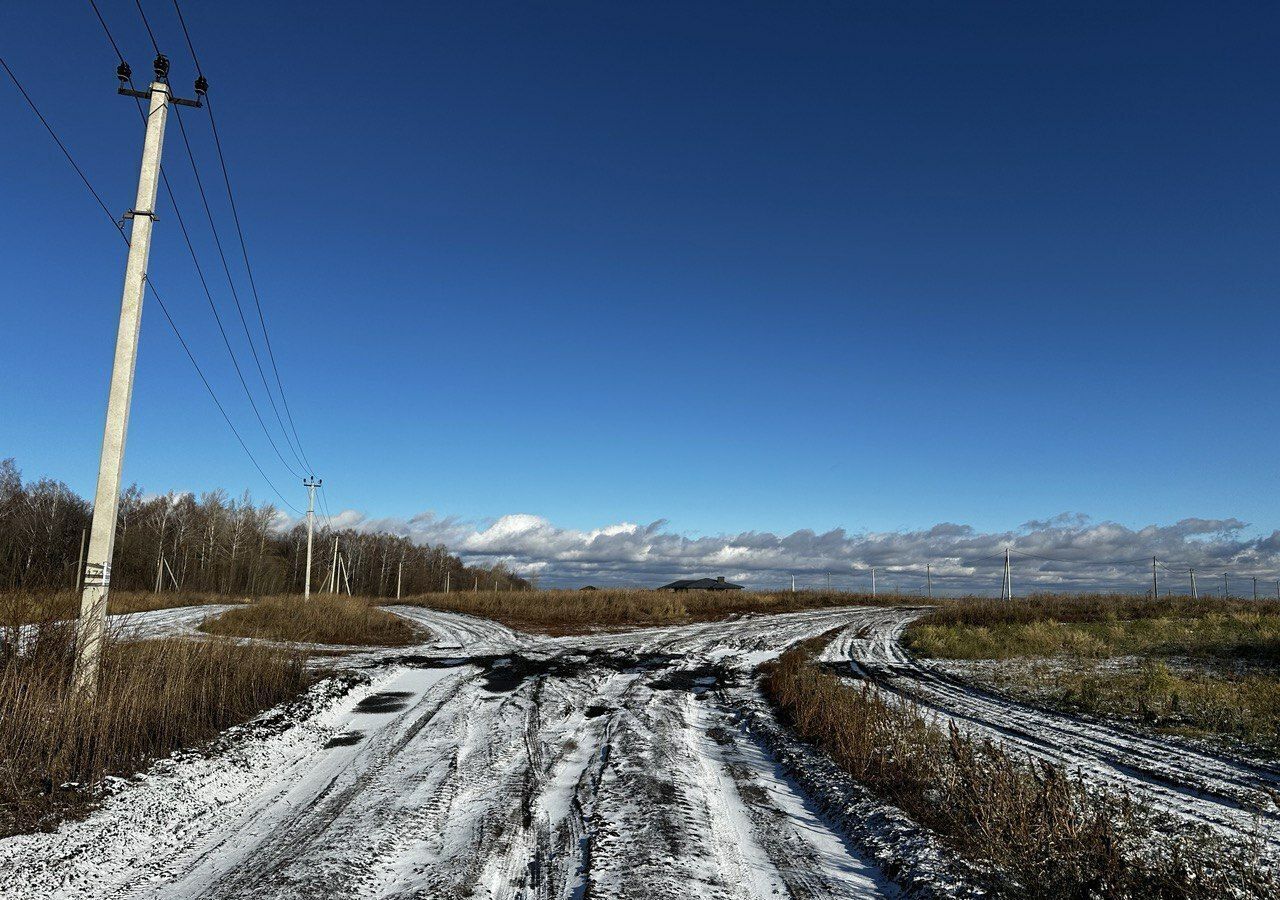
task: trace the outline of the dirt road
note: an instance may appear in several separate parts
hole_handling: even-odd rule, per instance
[[[0,840],[0,897],[19,898],[596,898],[855,898],[895,896],[898,892],[779,768],[738,714],[760,706],[751,675],[760,664],[801,639],[839,629],[823,658],[851,678],[867,678],[958,723],[1080,772],[1097,785],[1124,789],[1183,819],[1236,837],[1258,835],[1267,853],[1280,853],[1280,819],[1271,792],[1280,790],[1280,772],[1111,727],[1035,710],[971,689],[939,668],[914,662],[899,648],[898,636],[918,610],[856,608],[582,637],[548,638],[522,634],[487,621],[403,606],[396,611],[432,632],[432,642],[406,650],[363,652],[343,659],[346,675],[320,684],[305,700],[230,735],[211,751],[161,763],[145,777],[120,786],[92,816],[53,833]],[[188,632],[210,609],[192,608],[132,616],[126,627],[146,635]]]
[[[749,690],[749,672],[793,642],[860,619],[860,611],[823,612],[585,638],[539,639],[479,620],[403,607],[398,611],[428,627],[436,638],[431,645],[362,661],[371,681],[293,727],[248,739],[208,757],[185,760],[120,791],[89,819],[56,833],[0,841],[0,895],[8,897],[260,898],[379,897],[593,898],[851,898],[893,896],[896,892],[777,770],[768,753],[732,723],[734,691]],[[132,622],[141,634],[182,629],[198,619],[199,611],[174,610]]]

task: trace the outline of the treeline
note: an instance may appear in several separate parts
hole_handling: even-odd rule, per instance
[[[112,589],[190,591],[257,596],[303,592],[306,563],[306,522],[283,531],[278,510],[271,504],[255,504],[247,493],[236,499],[219,490],[196,496],[176,493],[146,497],[135,484],[122,493],[112,567]],[[76,587],[83,540],[86,544],[93,505],[62,483],[45,477],[25,484],[13,458],[0,461],[0,590],[31,592],[65,591]],[[499,565],[492,568],[468,567],[443,546],[420,546],[397,534],[328,530],[319,517],[313,549],[312,591],[331,590],[336,567],[338,591],[368,596],[395,597],[398,577],[403,595],[445,590],[527,590],[531,584]]]

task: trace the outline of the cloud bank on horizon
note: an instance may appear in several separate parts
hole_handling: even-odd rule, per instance
[[[471,564],[503,564],[520,575],[538,576],[541,586],[654,586],[679,577],[719,575],[756,589],[789,587],[794,574],[799,586],[823,587],[830,572],[834,588],[867,590],[872,566],[881,589],[923,593],[928,566],[936,593],[998,593],[1005,547],[1011,549],[1016,593],[1038,590],[1101,590],[1144,591],[1151,583],[1152,556],[1157,557],[1161,591],[1189,593],[1188,568],[1195,568],[1201,593],[1221,592],[1223,571],[1241,580],[1231,586],[1232,595],[1251,592],[1250,575],[1259,577],[1261,594],[1275,593],[1280,571],[1280,530],[1265,536],[1247,537],[1248,524],[1238,519],[1187,518],[1169,525],[1151,525],[1137,529],[1067,513],[1002,532],[981,532],[968,525],[944,523],[922,530],[850,533],[841,528],[819,533],[805,528],[786,535],[755,531],[692,538],[669,530],[665,519],[645,525],[623,522],[588,531],[558,527],[539,515],[511,514],[483,523],[425,512],[407,519],[373,518],[349,509],[331,518],[333,528],[397,533],[419,544],[444,545]]]

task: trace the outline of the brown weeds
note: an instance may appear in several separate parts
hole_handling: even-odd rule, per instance
[[[952,727],[944,731],[912,705],[890,700],[870,685],[849,685],[812,660],[821,639],[789,651],[768,669],[763,686],[781,714],[801,738],[818,746],[874,793],[940,835],[987,874],[986,888],[1001,897],[1078,898],[1218,898],[1226,896],[1271,897],[1280,886],[1269,871],[1250,867],[1234,853],[1208,837],[1194,843],[1155,831],[1149,815],[1122,797],[1094,792],[1055,766],[1012,755],[998,744],[975,739]]]
[[[377,607],[368,599],[314,594],[308,601],[296,596],[267,597],[208,619],[201,624],[201,630],[214,634],[278,641],[345,645],[404,646],[422,640],[422,633],[403,619]]]
[[[105,649],[97,700],[88,704],[68,691],[74,646],[73,622],[37,624],[21,641],[0,640],[0,836],[47,826],[60,815],[87,804],[104,776],[130,774],[177,749],[196,745],[301,691],[308,683],[303,654],[273,647],[245,645],[225,640],[192,641],[180,639],[121,641],[109,636]]]

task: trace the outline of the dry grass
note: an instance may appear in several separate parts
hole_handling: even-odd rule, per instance
[[[1065,655],[1089,658],[1134,655],[1223,660],[1246,660],[1280,665],[1280,603],[1173,598],[1155,603],[1142,598],[1065,597],[1061,598],[1033,598],[1011,602],[967,601],[943,605],[911,624],[903,641],[917,655],[954,659],[1000,659]]]
[[[776,613],[856,605],[891,605],[921,602],[916,598],[890,598],[838,592],[803,591],[799,592],[698,591],[680,592],[645,590],[599,590],[595,591],[460,592],[418,595],[398,601],[407,604],[489,618],[518,629],[553,634],[570,634],[602,629],[617,629],[721,620],[734,615]]]
[[[999,663],[983,666],[977,677],[984,683],[1018,700],[1050,707],[1071,714],[1081,713],[1138,724],[1155,731],[1213,741],[1230,750],[1244,750],[1265,758],[1280,757],[1280,677],[1267,671],[1235,671],[1223,666],[1204,667],[1178,664],[1172,666],[1162,660],[1146,659],[1131,664],[1103,663],[1080,660],[1065,666],[1055,661]]]
[[[80,609],[80,594],[69,591],[50,594],[0,593],[0,626],[7,626],[73,619],[78,617]],[[108,613],[113,615],[145,612],[162,609],[212,604],[247,602],[247,598],[231,597],[214,593],[164,593],[111,591],[108,597]]]
[[[248,646],[225,640],[106,641],[98,701],[91,706],[77,701],[67,692],[74,647],[73,623],[40,624],[20,654],[13,641],[0,642],[0,835],[46,827],[65,814],[86,806],[104,776],[130,774],[179,748],[194,746],[300,692],[309,682],[302,653],[266,646]]]
[[[1273,897],[1280,888],[1275,876],[1209,837],[1189,841],[1155,829],[1148,814],[1122,798],[1088,791],[1080,781],[1053,766],[1013,756],[997,744],[973,739],[953,728],[944,731],[912,706],[886,700],[873,686],[850,686],[812,660],[823,639],[790,650],[768,669],[764,687],[784,718],[804,740],[816,744],[871,791],[943,837],[978,867],[989,891],[999,897],[1080,898],[1170,898]]]
[[[421,632],[403,619],[377,607],[372,600],[328,595],[313,595],[310,600],[293,595],[264,598],[205,620],[199,628],[207,633],[284,642],[372,646],[403,646],[419,642],[423,637]]]

